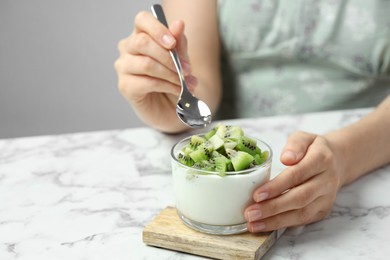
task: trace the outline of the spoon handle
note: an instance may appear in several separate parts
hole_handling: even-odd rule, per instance
[[[161,5],[157,4],[155,4],[151,6],[151,9],[154,16],[164,25],[168,28],[169,28],[164,12]],[[169,50],[171,57],[173,60],[177,71],[182,80],[184,80],[184,75],[182,69],[181,63],[179,57],[175,48],[171,50]]]
[[[152,12],[155,17],[164,25],[168,28],[168,24],[164,13],[161,5],[159,4],[155,4],[151,6]]]
[[[195,128],[203,128],[211,122],[211,112],[207,104],[193,96],[188,89],[184,76],[178,53],[174,47],[172,50],[169,50],[170,55],[174,63],[180,80],[181,86],[181,92],[179,96],[178,101],[176,105],[176,113],[179,118],[182,122],[190,127]],[[156,4],[151,6],[152,13],[162,24],[168,28],[168,24],[163,10],[161,5]]]

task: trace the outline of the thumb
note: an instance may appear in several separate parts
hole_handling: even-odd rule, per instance
[[[317,135],[300,131],[294,133],[290,135],[285,146],[282,151],[280,158],[281,162],[285,165],[289,165],[288,166],[296,164],[304,157],[307,151],[310,146],[314,141]]]

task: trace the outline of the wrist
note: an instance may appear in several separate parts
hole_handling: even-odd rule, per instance
[[[327,134],[324,137],[327,141],[334,155],[334,167],[338,173],[339,179],[339,188],[346,185],[351,182],[351,171],[354,171],[350,167],[351,163],[351,159],[348,152],[350,148],[348,141],[343,135],[343,131],[339,130],[338,131],[334,131]]]

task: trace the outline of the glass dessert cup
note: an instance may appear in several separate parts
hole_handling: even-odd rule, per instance
[[[263,151],[268,151],[269,155],[267,160],[262,164],[249,169],[236,172],[226,172],[226,176],[222,176],[217,172],[207,171],[190,167],[183,164],[176,158],[181,149],[190,142],[190,136],[178,142],[171,150],[172,172],[175,194],[176,207],[177,213],[185,225],[195,230],[205,233],[219,235],[227,235],[243,233],[247,231],[246,222],[244,218],[244,212],[245,208],[254,202],[252,197],[254,190],[270,179],[272,159],[272,150],[269,145],[258,139],[251,137],[257,141],[257,146]]]

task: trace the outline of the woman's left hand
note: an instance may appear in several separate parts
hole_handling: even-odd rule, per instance
[[[338,191],[342,184],[341,178],[343,173],[341,164],[342,160],[330,143],[325,137],[304,132],[296,132],[289,137],[286,145],[283,150],[280,158],[282,163],[288,167],[275,178],[260,187],[254,192],[253,196],[255,203],[249,206],[245,211],[245,217],[248,222],[247,226],[250,232],[259,232],[275,230],[286,227],[303,225],[323,219],[330,212]]]

